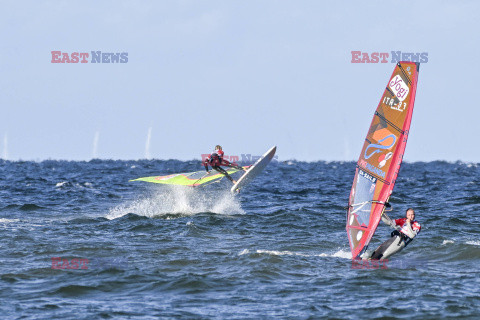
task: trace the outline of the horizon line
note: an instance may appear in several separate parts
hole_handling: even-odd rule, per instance
[[[160,158],[153,158],[153,157],[149,159],[145,158],[130,159],[124,158],[100,158],[78,159],[52,158],[23,159],[20,158],[16,159],[4,159],[0,156],[0,161],[5,162],[36,162],[38,163],[48,161],[82,162],[99,161],[153,161],[175,161],[188,162],[195,161],[202,162],[202,160],[197,158],[189,159],[182,159],[170,158],[166,159]],[[322,159],[312,160],[306,160],[294,159],[284,159],[280,160],[272,161],[274,163],[301,162],[305,163],[324,162],[330,163],[331,162],[353,162],[355,163],[359,161],[354,159],[348,160],[341,160],[337,159],[331,160]],[[436,159],[434,160],[413,160],[404,159],[401,163],[424,163],[435,162],[458,163],[458,162],[468,164],[480,164],[480,162],[471,161],[467,161],[459,159],[455,160]]]

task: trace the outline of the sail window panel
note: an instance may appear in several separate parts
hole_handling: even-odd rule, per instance
[[[360,226],[367,227],[369,223],[372,206],[372,202],[376,183],[364,177],[363,173],[360,169],[357,179],[357,182],[355,188],[356,192],[355,193],[353,207],[351,214],[355,214],[355,215]]]

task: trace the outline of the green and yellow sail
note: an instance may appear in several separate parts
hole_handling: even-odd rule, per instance
[[[143,181],[153,183],[187,186],[194,187],[203,185],[219,181],[226,176],[224,175],[213,170],[208,174],[204,171],[200,171],[185,173],[169,174],[171,175],[160,176],[144,177],[136,179],[129,181]],[[237,172],[241,170],[231,168],[227,170],[227,174],[232,174]]]

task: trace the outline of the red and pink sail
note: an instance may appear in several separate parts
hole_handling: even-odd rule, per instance
[[[349,205],[347,215],[346,228],[353,258],[359,258],[366,249],[379,223],[387,202],[392,192],[402,161],[406,145],[413,111],[420,63],[411,62],[399,62],[396,66],[376,110],[362,149],[357,165],[356,171],[349,199]]]

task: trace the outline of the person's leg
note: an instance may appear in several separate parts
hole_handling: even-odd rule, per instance
[[[370,258],[371,260],[387,259],[387,258],[403,249],[405,247],[405,243],[402,238],[402,237],[397,235],[393,235],[391,238],[386,241],[375,250]]]
[[[243,167],[233,164],[226,160],[222,160],[222,161],[221,165],[230,167],[234,168],[238,170],[246,170]]]
[[[213,166],[212,168],[217,171],[219,172],[228,178],[232,183],[237,183],[233,179],[224,169],[219,166]]]

